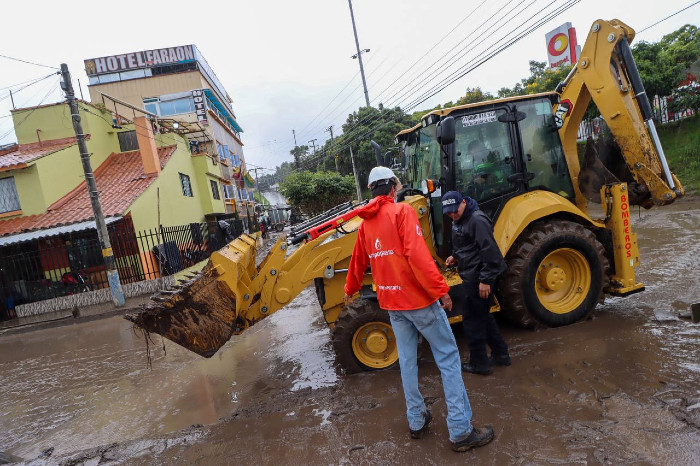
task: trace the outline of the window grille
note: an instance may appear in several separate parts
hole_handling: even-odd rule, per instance
[[[220,200],[220,195],[218,183],[214,180],[210,180],[210,184],[213,198],[217,200]]]
[[[6,178],[0,179],[0,213],[11,212],[21,210],[21,207],[19,198],[14,179],[14,177],[8,177]]]
[[[189,197],[193,197],[192,187],[191,186],[190,178],[189,176],[185,174],[179,173],[180,180],[182,189],[183,195]]]

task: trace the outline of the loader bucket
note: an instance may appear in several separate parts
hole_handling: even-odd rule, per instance
[[[201,273],[190,275],[188,280],[181,280],[181,284],[163,291],[151,298],[152,302],[138,312],[126,314],[124,318],[150,333],[156,333],[187,349],[207,358],[212,356],[229,340],[233,333],[240,333],[247,325],[241,322],[239,317],[240,305],[237,286],[232,289],[229,284],[239,282],[248,283],[255,272],[256,237],[244,234],[213,254]]]
[[[636,181],[632,174],[623,157],[621,148],[611,135],[601,137],[594,141],[590,136],[586,143],[581,169],[578,176],[578,180],[580,191],[588,200],[599,204],[601,203],[600,190],[605,185],[623,182],[628,183],[629,205],[640,205],[646,208],[651,207],[650,191],[645,185]]]

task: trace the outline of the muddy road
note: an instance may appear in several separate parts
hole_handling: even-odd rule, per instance
[[[497,437],[490,445],[465,454],[450,452],[445,421],[446,412],[438,370],[426,350],[420,365],[421,386],[435,419],[425,439],[410,441],[398,369],[347,376],[336,372],[329,334],[311,288],[287,307],[234,339],[208,361],[158,338],[151,344],[152,369],[147,369],[145,343],[126,321],[118,317],[14,335],[0,335],[0,449],[38,464],[449,464],[465,461],[492,464],[700,464],[700,326],[686,318],[691,304],[700,301],[700,204],[696,198],[661,210],[643,211],[635,221],[642,257],[639,275],[648,290],[625,299],[608,298],[594,319],[563,328],[532,332],[504,326],[502,331],[511,348],[512,367],[496,367],[493,376],[464,375],[476,424],[492,423]],[[461,352],[467,354],[466,341],[456,331]],[[55,448],[50,456],[38,457],[48,448]]]

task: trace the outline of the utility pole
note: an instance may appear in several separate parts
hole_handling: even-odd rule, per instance
[[[296,135],[295,136],[295,131],[293,128],[292,132],[293,134],[295,147],[297,146]]]
[[[125,297],[120,281],[107,229],[100,202],[94,174],[91,166],[90,157],[85,140],[77,103],[75,97],[70,74],[66,64],[61,64],[61,71],[63,79],[63,86],[70,109],[74,129],[82,163],[86,182],[95,218],[97,233],[101,245],[109,286],[114,304],[118,307],[125,305]]]
[[[313,155],[317,154],[316,153],[316,148],[315,143],[317,140],[318,139],[314,139],[307,141],[312,144],[313,148]]]
[[[333,151],[334,136],[333,135],[333,125],[331,125],[325,130],[329,132],[330,132],[331,140],[331,151]],[[339,162],[338,158],[339,158],[338,154],[335,154],[334,156],[336,172],[340,173],[339,166]]]
[[[356,28],[351,0],[348,0],[353,28],[356,45],[357,53],[357,57],[359,61],[360,70],[363,84],[365,98],[367,107],[370,107],[370,103],[364,71],[362,59],[361,55],[363,51],[360,50],[360,47]],[[367,48],[366,51],[370,51]]]
[[[354,155],[352,150],[352,146],[350,146],[351,161],[356,185],[357,193],[357,197],[359,202],[362,202],[362,195],[360,182],[358,176]]]

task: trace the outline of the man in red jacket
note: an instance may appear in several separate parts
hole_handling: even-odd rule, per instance
[[[462,452],[489,443],[493,438],[492,427],[476,428],[471,425],[472,412],[461,374],[460,357],[456,343],[443,308],[451,309],[452,302],[448,293],[449,288],[428,251],[416,213],[410,205],[393,201],[397,191],[401,189],[400,181],[388,167],[376,167],[370,172],[368,183],[374,198],[359,214],[363,221],[360,226],[349,267],[345,288],[346,303],[360,290],[367,266],[370,265],[380,307],[388,311],[396,340],[411,438],[418,439],[426,431],[432,417],[418,388],[417,347],[419,331],[430,344],[436,364],[440,369],[448,412],[447,423],[453,450]]]

